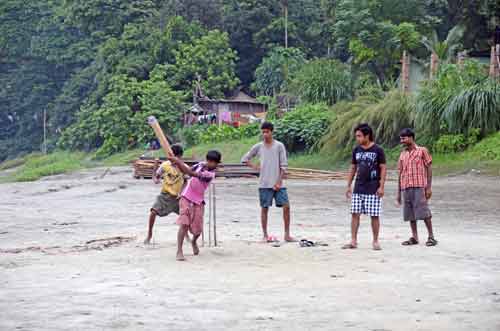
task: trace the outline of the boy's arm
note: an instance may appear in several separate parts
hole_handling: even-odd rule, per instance
[[[385,183],[386,181],[387,167],[385,163],[384,164],[380,164],[381,177],[380,181],[380,185],[377,194],[378,192],[379,197],[383,197],[385,193]]]
[[[347,182],[347,187],[346,196],[348,199],[351,198],[352,194],[352,183],[354,179],[357,169],[357,164],[353,163],[351,165],[350,171],[348,175]]]
[[[163,164],[161,164],[158,168],[153,175],[153,181],[156,185],[157,184],[159,183],[162,176],[163,176],[164,172]]]
[[[282,144],[282,146],[279,150],[280,173],[278,180],[274,187],[276,191],[280,190],[287,173],[288,165],[287,155],[285,147]]]
[[[249,152],[242,157],[241,162],[241,163],[245,164],[250,167],[256,170],[259,170],[259,167],[255,164],[251,162],[252,159],[256,156],[257,156],[259,149],[259,144],[257,144],[253,146]]]
[[[180,171],[192,177],[198,177],[198,173],[194,171],[189,167],[181,160],[179,158],[173,157],[168,157],[168,158],[172,163],[176,164]]]
[[[379,157],[380,171],[380,178],[379,187],[377,193],[380,198],[384,197],[385,191],[385,186],[387,170],[385,153],[383,149],[380,149],[378,157]]]

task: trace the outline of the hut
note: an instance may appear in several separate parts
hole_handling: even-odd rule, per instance
[[[220,125],[224,123],[237,126],[243,123],[249,123],[264,118],[267,111],[266,105],[245,93],[239,89],[225,98],[221,99],[210,99],[202,93],[201,89],[198,85],[193,96],[193,104],[189,109],[185,117],[185,125],[189,125],[195,123],[216,124]]]

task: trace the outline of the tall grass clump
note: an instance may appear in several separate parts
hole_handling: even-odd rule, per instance
[[[327,133],[321,140],[322,152],[327,153],[331,153],[340,158],[345,158],[355,144],[353,131],[356,126],[361,123],[368,123],[374,129],[376,142],[387,147],[392,147],[398,144],[400,130],[406,127],[413,127],[414,123],[414,119],[415,103],[412,96],[403,93],[397,90],[392,90],[387,93],[383,99],[377,102],[374,98],[358,98],[355,102],[343,103],[334,107],[334,111],[338,113],[336,117],[331,123]]]
[[[463,66],[448,64],[441,66],[436,78],[425,82],[417,97],[416,111],[417,109],[416,123],[419,130],[425,135],[435,140],[442,134],[446,134],[450,132],[468,134],[469,129],[478,128],[484,135],[499,128],[498,99],[498,83],[489,81],[485,66],[475,61],[466,61]]]

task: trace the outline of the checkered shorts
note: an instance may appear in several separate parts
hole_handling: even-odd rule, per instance
[[[378,196],[374,194],[373,195],[365,194],[356,194],[356,193],[352,195],[351,210],[351,214],[363,214],[371,216],[380,216],[382,209],[382,199]]]

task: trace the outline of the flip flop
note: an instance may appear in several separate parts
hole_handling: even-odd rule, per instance
[[[378,251],[382,250],[381,246],[379,245],[381,244],[376,244],[378,245],[373,245],[373,250]]]
[[[402,244],[403,246],[418,245],[419,242],[414,238],[412,237],[410,238],[406,241],[402,242]]]
[[[431,246],[436,246],[438,243],[439,242],[432,237],[429,237],[426,243],[426,246],[430,247]]]
[[[352,244],[353,243],[348,243],[350,244],[347,244],[343,246],[342,245],[342,249],[357,249],[357,246]]]
[[[300,247],[314,247],[315,245],[315,243],[306,239],[301,239],[299,243]]]

